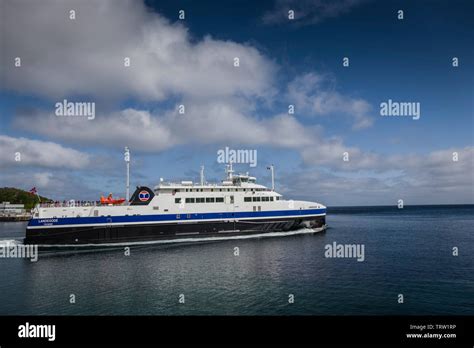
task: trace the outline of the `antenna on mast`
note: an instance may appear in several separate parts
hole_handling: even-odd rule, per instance
[[[201,186],[204,186],[204,165],[201,165],[200,176],[200,182]]]
[[[271,171],[271,178],[272,186],[272,190],[273,192],[275,190],[274,185],[274,168],[273,164],[268,167],[266,168]]]
[[[232,180],[234,171],[233,169],[232,162],[231,160],[229,163],[229,165],[227,165],[227,171],[226,169],[227,174],[227,178],[230,180]]]
[[[125,147],[124,158],[124,159],[126,163],[126,200],[128,203],[130,196],[130,152],[128,147]]]

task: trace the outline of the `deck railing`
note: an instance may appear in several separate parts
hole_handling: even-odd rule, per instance
[[[98,201],[93,201],[71,200],[69,201],[60,201],[41,203],[38,204],[40,208],[59,207],[84,207],[101,206],[102,204]]]

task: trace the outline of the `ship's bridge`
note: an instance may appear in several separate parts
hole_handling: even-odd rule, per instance
[[[195,183],[192,181],[181,181],[180,183],[164,182],[162,178],[160,180],[160,184],[154,187],[155,194],[165,193],[190,192],[199,192],[208,191],[212,192],[231,191],[239,192],[254,191],[252,192],[261,191],[266,191],[271,192],[275,196],[282,196],[267,187],[256,183],[257,179],[253,176],[250,176],[248,172],[244,173],[235,174],[231,164],[226,167],[226,178],[219,183],[209,183],[204,180],[204,167],[201,167],[201,174],[200,183]]]
[[[233,183],[241,183],[245,182],[252,183],[256,183],[256,178],[248,175],[248,173],[246,174],[239,174],[232,176],[232,179]]]
[[[197,190],[202,189],[207,190],[218,189],[223,189],[227,192],[227,189],[237,189],[237,188],[253,190],[258,191],[272,191],[265,186],[259,184],[248,182],[244,182],[224,181],[221,183],[206,183],[202,184],[198,183],[194,183],[191,181],[182,181],[181,183],[163,182],[153,188],[155,192],[164,192],[172,190]]]

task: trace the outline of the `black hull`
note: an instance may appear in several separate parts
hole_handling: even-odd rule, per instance
[[[325,216],[316,216],[294,219],[284,218],[280,219],[233,221],[218,221],[193,223],[166,223],[117,226],[98,226],[54,228],[27,229],[24,244],[63,245],[70,245],[116,243],[131,243],[136,242],[199,238],[218,237],[222,238],[233,236],[260,234],[285,231],[291,231],[303,228],[319,228],[325,225]]]

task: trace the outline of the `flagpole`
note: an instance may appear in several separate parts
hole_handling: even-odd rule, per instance
[[[37,187],[33,187],[29,192],[32,194],[36,195],[38,198],[38,204],[42,203],[41,202],[41,200],[36,188]]]

